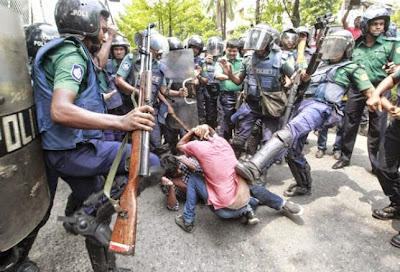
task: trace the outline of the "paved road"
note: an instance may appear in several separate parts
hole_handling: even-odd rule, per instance
[[[390,238],[400,230],[400,221],[379,221],[371,217],[371,209],[388,205],[388,200],[383,194],[376,178],[371,174],[366,151],[366,137],[358,136],[351,166],[341,170],[332,170],[331,167],[335,161],[331,155],[327,155],[321,159],[315,159],[316,145],[316,135],[309,134],[310,144],[306,146],[305,152],[312,169],[313,182],[313,192],[311,196],[292,198],[304,206],[305,211],[300,219],[265,207],[259,207],[256,212],[261,222],[254,226],[245,226],[234,220],[222,220],[210,212],[206,206],[198,206],[197,211],[196,231],[192,234],[188,234],[175,225],[174,218],[177,213],[166,210],[163,196],[158,186],[146,190],[139,198],[137,245],[135,257],[118,256],[119,265],[143,272],[154,271],[328,271],[400,271],[400,250],[389,245]],[[31,259],[37,263],[43,271],[91,271],[88,257],[85,251],[83,238],[66,234],[60,223],[56,221],[56,216],[62,214],[69,188],[61,181],[57,194],[51,218],[46,226],[42,229],[30,255]],[[288,185],[294,181],[287,164],[273,166],[269,171],[267,188],[280,195]],[[328,141],[330,154],[334,135],[331,130]]]

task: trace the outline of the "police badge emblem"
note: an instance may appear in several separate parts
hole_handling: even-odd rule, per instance
[[[83,70],[82,66],[78,65],[79,64],[74,64],[71,71],[71,75],[74,79],[76,81],[80,83],[82,81],[83,75]]]

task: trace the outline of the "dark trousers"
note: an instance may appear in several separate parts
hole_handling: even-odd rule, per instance
[[[221,114],[220,112],[221,117],[219,119],[219,136],[223,137],[228,141],[232,138],[232,134],[234,127],[234,125],[231,120],[231,117],[236,111],[235,107],[236,103],[236,92],[226,92],[222,91],[219,97],[220,108]]]
[[[366,104],[366,99],[362,92],[356,90],[350,89],[348,93],[348,98],[345,110],[344,130],[341,148],[342,154],[340,161],[349,162],[351,158],[357,136],[358,128],[360,124],[362,115]],[[376,169],[378,166],[378,152],[381,139],[386,127],[387,113],[369,112],[368,148],[369,157],[372,169]]]
[[[206,88],[206,92],[204,94],[205,99],[205,103],[206,121],[208,125],[215,129],[217,125],[218,109],[218,99],[220,91],[220,87],[218,82],[213,84],[209,84]]]
[[[389,197],[392,205],[395,206],[400,207],[400,176],[399,172],[400,162],[400,120],[393,120],[388,127],[381,146],[379,153],[379,167],[377,173],[378,179],[385,195]]]

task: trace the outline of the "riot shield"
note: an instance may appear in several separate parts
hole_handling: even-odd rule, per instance
[[[21,18],[18,14],[0,5],[0,113],[0,205],[1,209],[0,228],[0,251],[4,251],[14,246],[29,234],[38,224],[44,216],[49,205],[49,192],[45,172],[44,160],[36,122],[33,94],[28,67],[28,61],[26,45]]]
[[[188,78],[194,77],[194,57],[192,49],[182,49],[180,50],[176,50],[163,54],[161,62],[166,68],[165,73],[166,78],[171,79],[175,82],[182,82]]]
[[[161,62],[165,68],[165,76],[169,79],[170,85],[175,90],[184,87],[188,89],[188,96],[184,98],[176,97],[175,98],[168,100],[174,109],[175,115],[168,114],[166,121],[169,127],[176,129],[183,129],[187,130],[196,126],[199,124],[196,97],[196,87],[193,83],[194,73],[194,58],[192,49],[184,49],[180,50],[175,50],[163,55]]]

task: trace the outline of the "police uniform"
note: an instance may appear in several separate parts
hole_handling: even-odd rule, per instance
[[[215,78],[215,71],[218,60],[216,56],[212,64],[208,63],[207,64],[208,84],[207,82],[206,90],[204,93],[205,101],[205,105],[206,121],[208,125],[215,129],[217,125],[217,121],[218,111],[217,104],[218,98],[220,91],[220,81]]]
[[[343,96],[347,91],[350,85],[354,84],[359,92],[366,90],[373,87],[364,69],[357,64],[349,61],[344,60],[337,64],[322,64],[313,75],[304,96],[305,98],[293,113],[292,118],[285,128],[276,132],[272,138],[256,154],[249,162],[239,163],[236,168],[237,172],[241,175],[250,180],[259,178],[262,169],[266,166],[270,166],[274,159],[288,148],[288,154],[287,159],[289,167],[297,183],[292,185],[283,193],[287,196],[292,196],[298,194],[307,194],[311,192],[311,177],[310,168],[302,151],[309,132],[314,130],[322,126],[332,126],[336,124],[340,118],[340,113],[338,110]],[[248,176],[246,169],[258,169]],[[254,177],[255,172],[258,176]]]
[[[108,113],[118,115],[123,115],[130,111],[131,109],[123,107],[124,103],[123,103],[121,91],[117,87],[115,84],[115,77],[117,72],[119,68],[119,63],[114,59],[108,59],[107,64],[105,69],[99,72],[100,84],[101,90],[105,93],[109,93],[117,89],[117,93],[115,93],[105,101]],[[104,132],[104,139],[107,141],[117,141],[121,142],[125,134],[125,131],[105,129]]]
[[[399,172],[400,162],[400,120],[393,118],[390,123],[386,131],[381,147],[379,151],[379,167],[377,172],[377,176],[381,186],[385,195],[389,197],[390,201],[390,206],[395,208],[395,216],[400,219],[400,176]],[[395,79],[395,81],[400,81],[400,69],[397,69],[396,73],[392,75]],[[400,247],[400,244],[396,245]],[[398,239],[398,244],[400,241]]]
[[[237,131],[232,143],[235,150],[235,152],[243,147],[246,140],[250,135],[257,119],[261,119],[263,124],[263,142],[267,141],[271,138],[272,134],[280,128],[280,118],[272,118],[262,115],[262,111],[260,91],[253,70],[252,65],[256,72],[263,91],[272,92],[283,91],[281,84],[281,80],[284,75],[291,77],[294,72],[295,66],[293,56],[283,55],[281,49],[273,49],[266,57],[261,58],[254,52],[244,57],[238,76],[241,77],[247,76],[248,87],[246,97],[246,104],[241,106],[249,108],[246,112],[238,118]]]
[[[124,57],[119,66],[116,72],[115,76],[121,76],[126,82],[132,86],[135,86],[136,76],[139,72],[138,63],[135,63],[137,59],[137,58],[133,53],[129,53]],[[120,90],[119,91],[120,93],[123,101],[122,110],[125,114],[126,113],[133,109],[133,106],[130,93],[125,93],[124,91]],[[109,70],[109,65],[107,65],[107,70]],[[113,69],[115,68],[111,67],[113,71]]]
[[[386,63],[393,46],[396,41],[389,41],[389,39],[382,36],[379,36],[371,47],[366,47],[364,35],[356,41],[352,59],[364,67],[370,80],[375,87],[387,76],[385,72],[382,68]],[[345,111],[345,129],[343,137],[341,150],[342,154],[340,160],[341,164],[349,164],[354,147],[358,129],[361,119],[362,114],[366,104],[366,98],[356,90],[350,89],[348,95],[348,99]],[[379,145],[386,128],[387,113],[369,112],[368,148],[368,152],[371,166],[374,173],[378,165],[378,157]],[[400,45],[397,41],[392,61],[396,64],[400,64]]]
[[[243,84],[237,85],[228,79],[220,82],[221,93],[219,97],[219,103],[221,107],[221,117],[219,121],[219,129],[218,134],[222,137],[229,141],[231,139],[234,126],[233,122],[231,120],[231,116],[235,113],[236,109],[235,109],[237,94],[239,92],[243,89]],[[242,62],[242,58],[236,57],[234,61],[230,60],[227,56],[222,57],[232,66],[232,72],[234,73],[240,70]],[[224,74],[221,65],[218,63],[215,70],[216,74]]]
[[[70,127],[54,123],[51,118],[50,109],[54,89],[67,89],[76,92],[75,105],[94,112],[102,113],[106,111],[99,85],[99,80],[93,62],[87,49],[81,41],[73,37],[56,39],[45,45],[38,53],[33,65],[34,94],[36,105],[38,125],[45,157],[47,178],[50,190],[51,202],[46,215],[40,224],[22,243],[28,252],[39,230],[46,222],[49,217],[58,181],[60,177],[68,183],[76,200],[82,202],[88,198],[91,194],[102,189],[97,176],[107,174],[119,148],[120,143],[103,141],[104,136],[102,130],[87,130]],[[125,165],[125,158],[130,152],[131,146],[126,144],[121,162],[118,168],[118,174],[126,174]],[[159,159],[152,153],[149,165],[159,165]]]
[[[200,83],[199,81],[199,85],[196,86],[196,96],[198,112],[199,119],[199,123],[204,123],[206,122],[205,103],[205,99],[204,94],[206,90],[206,86],[202,85],[201,81]],[[201,66],[201,71],[200,75],[204,78],[208,78],[207,65],[204,58],[203,58],[199,56],[195,56],[194,58],[194,62],[195,68],[195,70],[197,66]]]

